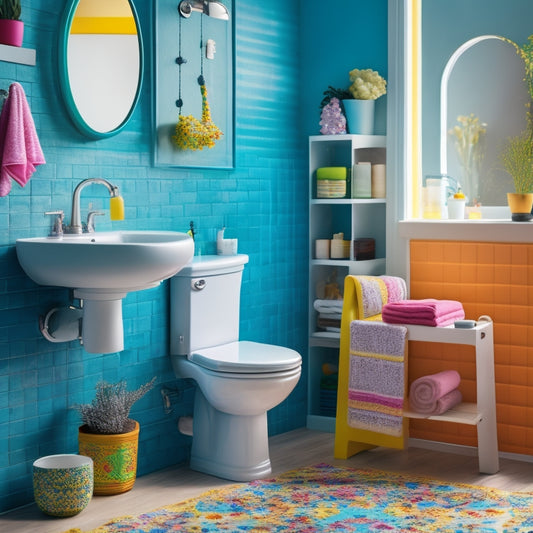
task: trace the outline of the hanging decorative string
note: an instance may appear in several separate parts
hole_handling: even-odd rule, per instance
[[[178,64],[179,76],[179,90],[178,99],[175,104],[179,109],[179,115],[172,141],[177,147],[183,150],[201,150],[206,147],[211,149],[217,140],[223,135],[222,131],[212,122],[203,72],[203,12],[200,15],[200,75],[197,80],[200,87],[200,91],[202,99],[202,116],[200,121],[191,115],[183,116],[182,113],[183,102],[182,95],[182,66],[186,61],[181,54],[181,16],[179,27],[179,55],[175,62]]]
[[[181,29],[182,18],[183,17],[179,16],[179,24],[178,39],[179,55],[176,59],[176,63],[178,64],[178,100],[176,101],[176,105],[179,109],[179,115],[181,115],[182,108],[183,104],[182,95],[182,65],[188,61],[182,57],[182,47],[181,43],[182,39],[182,27]]]

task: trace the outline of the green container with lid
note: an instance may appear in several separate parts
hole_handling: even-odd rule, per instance
[[[345,198],[346,196],[347,187],[346,187],[348,171],[346,167],[321,167],[316,170],[317,186],[317,198]]]

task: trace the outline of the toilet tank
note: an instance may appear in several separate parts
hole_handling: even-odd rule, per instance
[[[243,254],[233,256],[211,255],[194,257],[192,262],[171,278],[170,313],[170,354],[175,355],[187,355],[194,351],[239,340],[239,323],[240,293],[243,269],[248,260],[248,256]]]

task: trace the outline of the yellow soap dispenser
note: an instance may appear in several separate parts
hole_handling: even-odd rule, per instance
[[[124,202],[123,198],[119,195],[110,198],[110,220],[124,220]]]

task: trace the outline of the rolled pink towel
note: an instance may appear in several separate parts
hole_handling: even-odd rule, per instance
[[[462,402],[462,393],[457,389],[455,389],[445,395],[438,400],[437,399],[435,410],[430,414],[435,415],[440,415],[451,409]]]
[[[402,300],[385,304],[382,310],[382,318],[384,322],[395,324],[414,324],[430,326],[445,326],[453,324],[456,320],[460,320],[464,319],[465,315],[463,307],[460,302],[451,300],[422,299],[420,300]]]
[[[413,381],[410,387],[409,402],[410,407],[414,412],[431,415],[436,414],[441,414],[462,401],[462,395],[457,389],[460,383],[460,376],[458,372],[454,370],[447,370],[432,375],[424,376]]]

